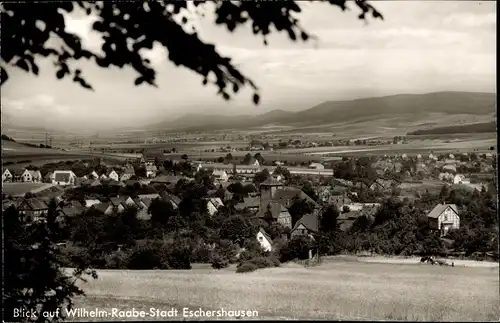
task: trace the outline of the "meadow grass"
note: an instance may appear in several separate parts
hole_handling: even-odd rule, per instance
[[[234,269],[216,270],[204,268],[182,271],[149,270],[145,271],[119,270],[100,270],[98,279],[90,281],[83,286],[87,296],[76,300],[76,307],[95,308],[120,307],[126,309],[134,308],[147,310],[151,307],[162,309],[178,308],[233,309],[258,310],[260,319],[319,319],[364,320],[471,321],[481,320],[490,321],[500,319],[499,288],[499,268],[440,267],[421,265],[371,263],[337,260],[327,260],[320,266],[307,268],[288,265],[278,268],[272,268],[244,274],[235,274]]]

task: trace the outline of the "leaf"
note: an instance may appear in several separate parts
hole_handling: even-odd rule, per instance
[[[59,70],[58,72],[57,70],[56,76],[58,79],[62,79],[63,78],[65,74],[63,70]]]
[[[144,77],[141,76],[141,77],[136,78],[135,82],[133,83],[137,86],[141,84],[145,81]]]
[[[5,70],[6,69],[1,68],[0,71],[1,75],[0,76],[0,85],[3,85],[8,79],[8,75]]]
[[[303,32],[301,32],[301,37],[303,41],[307,41],[309,39],[309,35],[307,33]]]
[[[27,72],[29,72],[29,67],[25,60],[24,59],[20,59],[16,62],[16,66],[17,66],[22,69],[26,71]]]
[[[255,93],[253,96],[253,101],[255,105],[258,105],[260,101],[260,97],[259,95]]]

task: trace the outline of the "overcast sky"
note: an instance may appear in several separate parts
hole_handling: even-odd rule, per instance
[[[295,110],[307,109],[326,100],[339,100],[404,93],[422,93],[438,91],[468,91],[495,92],[496,2],[452,1],[377,1],[372,3],[385,17],[384,21],[369,19],[368,24],[357,18],[358,8],[350,2],[351,11],[343,12],[337,7],[322,3],[298,2],[303,10],[300,16],[302,27],[319,37],[319,43],[310,42],[305,44],[291,42],[284,33],[270,36],[268,46],[263,46],[261,38],[253,35],[248,25],[231,34],[221,27],[213,25],[213,16],[207,10],[206,17],[193,19],[203,40],[215,43],[220,52],[233,58],[233,62],[261,88],[262,100],[259,107],[252,106],[250,90],[241,92],[229,103],[216,96],[216,88],[211,86],[202,87],[201,78],[191,71],[176,67],[169,62],[164,51],[158,48],[147,54],[156,68],[158,89],[144,85],[136,88],[133,83],[136,75],[132,69],[102,69],[84,61],[76,63],[96,90],[92,92],[84,89],[69,80],[57,80],[51,61],[39,60],[41,73],[37,78],[18,69],[9,69],[9,80],[2,90],[2,113],[12,120],[48,127],[58,124],[70,129],[133,126],[175,118],[190,112],[199,111],[233,114],[247,113],[258,114],[274,109]],[[98,35],[91,31],[92,17],[76,14],[67,17],[67,29],[83,38],[84,45],[97,50],[101,43]]]

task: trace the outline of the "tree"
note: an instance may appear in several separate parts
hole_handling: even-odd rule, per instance
[[[273,173],[275,175],[281,175],[284,179],[285,183],[287,183],[289,182],[291,178],[291,174],[289,170],[286,168],[279,165],[279,166],[276,167]]]
[[[57,68],[56,76],[60,79],[68,76],[85,88],[93,90],[92,86],[82,77],[82,71],[70,66],[70,62],[85,59],[92,61],[102,68],[131,66],[139,75],[134,82],[136,86],[145,83],[156,86],[155,80],[156,74],[149,61],[141,55],[141,50],[152,48],[154,44],[159,44],[169,52],[168,58],[176,65],[187,68],[202,76],[204,86],[210,81],[218,88],[218,95],[227,100],[231,99],[230,90],[235,94],[245,85],[254,89],[253,102],[259,104],[258,86],[250,79],[244,75],[231,63],[231,59],[220,55],[214,45],[204,43],[198,36],[195,29],[190,33],[182,27],[189,22],[186,13],[188,9],[188,1],[164,2],[123,2],[117,3],[99,2],[91,3],[80,1],[75,4],[71,2],[58,2],[38,4],[32,3],[4,3],[1,8],[2,18],[2,49],[1,81],[3,85],[8,80],[7,67],[17,67],[38,76],[37,57],[52,57]],[[298,1],[258,3],[245,1],[231,2],[217,2],[212,6],[202,1],[191,2],[194,7],[215,11],[215,24],[224,26],[231,32],[250,21],[253,27],[253,33],[263,35],[265,45],[273,25],[279,31],[285,31],[293,42],[301,39],[307,42],[311,37],[300,25],[300,20],[294,16],[302,11]],[[88,15],[95,15],[99,19],[92,25],[93,31],[101,34],[105,42],[101,48],[105,55],[83,48],[80,37],[66,31],[63,12],[69,13],[74,11],[78,6]],[[372,6],[365,1],[355,1],[355,5],[361,9],[360,19],[366,19],[368,14],[382,19],[382,15]],[[56,36],[62,40],[61,45],[52,47],[49,44],[49,37]],[[328,2],[346,11],[346,1],[333,0]],[[209,74],[215,75],[215,79],[209,79]]]
[[[244,241],[248,238],[255,237],[256,233],[257,233],[255,229],[251,224],[249,220],[239,215],[237,215],[226,219],[222,224],[220,230],[219,235],[221,239],[226,239],[238,244],[242,246]]]
[[[445,184],[441,189],[439,196],[439,197],[443,203],[446,199],[448,199],[449,195],[450,195],[450,191],[449,186]]]
[[[255,174],[253,181],[254,184],[259,185],[265,181],[271,176],[267,168],[264,168],[263,170]]]
[[[308,201],[304,199],[296,198],[294,198],[293,203],[289,209],[289,212],[292,218],[292,226],[294,226],[297,221],[303,216],[306,214],[311,213],[314,211],[314,205]]]
[[[256,153],[254,156],[254,158],[258,161],[260,165],[263,165],[265,161],[263,157],[260,153]]]
[[[147,177],[147,172],[145,167],[139,166],[134,166],[134,172],[137,177],[139,177],[143,178]]]
[[[183,159],[185,161],[189,160],[188,159],[188,155],[187,154],[183,154],[181,157],[181,159]]]
[[[252,156],[250,153],[248,153],[244,156],[243,163],[243,164],[247,165],[250,164],[251,161],[253,157]]]
[[[339,211],[335,205],[330,205],[325,208],[322,211],[320,219],[320,225],[319,229],[321,232],[328,233],[333,233],[337,231],[338,230],[337,219],[339,215]]]
[[[229,162],[231,162],[233,159],[233,157],[231,153],[229,153],[225,156],[225,160]]]
[[[151,203],[148,209],[148,213],[151,214],[151,222],[155,228],[159,226],[165,228],[169,221],[170,217],[174,216],[176,213],[171,203],[162,199],[154,199]]]
[[[311,182],[310,181],[306,181],[308,182],[305,182],[301,189],[306,194],[312,199],[315,201],[319,201],[317,200],[319,199]]]
[[[56,243],[60,228],[56,220],[57,216],[55,203],[51,201],[46,221],[36,222],[28,226],[20,222],[17,210],[13,207],[8,208],[3,214],[4,233],[3,310],[4,315],[3,319],[7,321],[19,321],[18,317],[14,317],[14,309],[25,311],[37,310],[36,319],[40,322],[50,321],[39,314],[43,311],[53,313],[58,309],[61,313],[63,308],[69,308],[73,307],[72,298],[79,295],[84,295],[83,290],[78,287],[78,280],[84,280],[83,276],[88,274],[97,279],[95,271],[88,270],[85,263],[79,264],[72,274],[65,273],[60,258],[60,251]]]

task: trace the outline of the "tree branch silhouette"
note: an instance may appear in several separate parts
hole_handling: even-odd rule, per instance
[[[89,59],[102,68],[131,66],[139,75],[133,83],[138,86],[145,83],[156,87],[156,72],[149,60],[140,53],[142,49],[152,49],[155,43],[168,50],[168,59],[176,65],[189,69],[202,76],[203,86],[211,82],[218,90],[217,94],[227,101],[243,87],[250,87],[253,91],[253,103],[258,104],[260,99],[258,87],[250,78],[242,74],[232,63],[231,58],[220,55],[214,44],[202,42],[195,29],[188,33],[183,27],[190,21],[186,15],[189,11],[188,1],[164,1],[92,2],[76,1],[78,2],[18,3],[2,3],[0,7],[2,25],[1,42],[1,85],[9,80],[7,67],[19,68],[35,75],[40,74],[36,59],[41,56],[53,58],[57,79],[71,77],[73,81],[88,89],[94,90],[82,75],[82,71],[73,67],[73,63],[82,59]],[[192,1],[195,8],[205,8],[208,2],[214,2],[215,24],[225,26],[230,32],[247,23],[251,23],[253,34],[262,36],[265,45],[272,26],[279,32],[286,32],[292,41],[307,41],[313,37],[301,27],[296,14],[300,14],[301,9],[298,1],[261,2],[257,1]],[[65,30],[64,13],[71,13],[76,7],[83,9],[88,16],[94,15],[98,19],[91,27],[103,37],[102,53],[95,52],[83,47],[80,37]],[[369,13],[374,18],[384,18],[377,10],[365,1],[352,1],[361,12],[358,18],[366,20]],[[348,9],[345,1],[332,0],[328,2],[344,11]],[[49,39],[54,36],[61,39],[62,43],[58,46],[49,45]],[[197,15],[204,15],[198,10],[194,10]],[[180,17],[180,23],[175,19]]]

